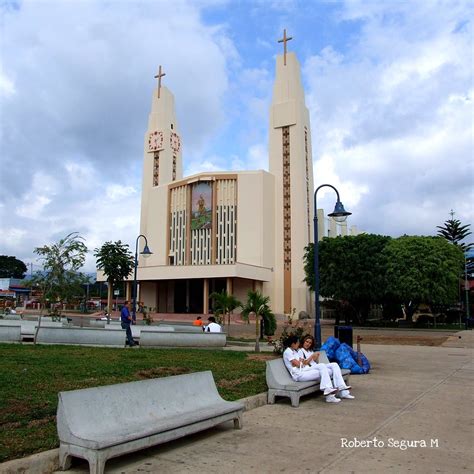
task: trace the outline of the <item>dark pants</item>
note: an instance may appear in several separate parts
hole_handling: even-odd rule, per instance
[[[131,346],[132,346],[135,344],[132,336],[131,326],[129,322],[123,322],[122,320],[121,325],[122,329],[126,329],[127,344]]]

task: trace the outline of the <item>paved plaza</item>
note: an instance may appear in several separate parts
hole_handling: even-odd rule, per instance
[[[109,461],[106,468],[107,473],[167,472],[172,473],[266,473],[299,471],[328,473],[403,472],[429,473],[433,472],[452,473],[473,472],[474,456],[472,449],[474,369],[473,358],[474,336],[472,331],[463,331],[451,337],[440,347],[380,345],[366,345],[364,351],[372,363],[371,374],[351,377],[355,400],[345,400],[336,405],[326,404],[321,396],[305,397],[297,410],[291,407],[288,400],[281,399],[276,405],[266,405],[244,413],[244,429],[235,431],[230,423],[214,429],[144,451]],[[75,473],[88,472],[87,465],[82,462],[66,472]]]

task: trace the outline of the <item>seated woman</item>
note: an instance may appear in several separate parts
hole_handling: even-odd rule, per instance
[[[342,376],[341,370],[338,364],[334,362],[326,364],[322,363],[319,363],[319,358],[320,352],[313,352],[314,344],[314,338],[308,334],[302,340],[302,347],[298,350],[303,360],[303,365],[317,370],[321,372],[321,380],[325,380],[331,382],[331,375],[333,380],[331,386],[335,387],[339,393],[340,398],[349,399],[354,399],[355,397],[349,391],[351,387],[346,385]]]
[[[289,336],[286,342],[287,348],[283,353],[283,362],[290,373],[293,380],[297,382],[305,382],[321,380],[320,387],[324,394],[327,403],[339,403],[341,400],[334,395],[339,389],[333,387],[328,367],[324,364],[310,364],[309,359],[305,359],[303,352],[299,350],[300,341],[297,336]],[[342,384],[340,385],[342,390],[349,390],[342,378],[341,370],[339,368],[339,373],[341,376]],[[336,376],[335,382],[340,382]],[[331,373],[336,372],[331,369]]]

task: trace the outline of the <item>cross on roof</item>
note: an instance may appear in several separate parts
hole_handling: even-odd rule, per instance
[[[283,43],[284,47],[284,64],[286,67],[286,61],[287,47],[287,43],[288,41],[294,39],[291,37],[287,37],[286,34],[286,29],[284,29],[284,31],[283,38],[278,40],[279,43]]]
[[[166,75],[165,73],[162,73],[162,67],[160,64],[158,74],[153,77],[158,79],[158,98],[160,98],[161,80],[162,77]]]

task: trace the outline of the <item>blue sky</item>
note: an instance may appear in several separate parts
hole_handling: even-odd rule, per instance
[[[174,93],[183,147],[184,175],[209,170],[267,169],[268,111],[271,99],[276,54],[280,54],[283,29],[294,38],[287,47],[298,55],[311,119],[315,186],[328,182],[338,187],[345,206],[353,212],[350,223],[368,232],[397,236],[404,234],[431,235],[448,218],[451,208],[465,225],[474,223],[472,28],[472,1],[270,1],[181,0],[143,1],[63,1],[32,0],[15,2],[0,1],[0,218],[0,252],[36,263],[33,248],[52,242],[75,230],[83,234],[91,251],[109,239],[133,244],[138,233],[144,136],[158,65],[164,66],[164,84]],[[318,204],[330,210],[335,198],[329,193],[318,195]],[[86,269],[93,270],[95,261],[90,253]]]

